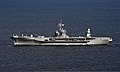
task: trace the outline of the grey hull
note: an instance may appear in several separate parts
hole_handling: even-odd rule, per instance
[[[83,45],[105,45],[109,44],[109,41],[105,40],[103,41],[93,41],[86,43],[41,43],[27,42],[15,42],[14,45],[21,45],[19,46],[24,45],[35,45],[33,46],[41,45],[46,46],[44,45],[52,46],[56,46],[54,45],[59,46],[65,45],[63,46],[74,45],[72,46],[78,45],[82,46]]]

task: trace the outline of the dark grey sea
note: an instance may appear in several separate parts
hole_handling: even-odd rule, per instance
[[[0,72],[27,72],[32,71],[30,72],[50,71],[120,71],[120,0],[0,0]],[[73,36],[85,36],[87,28],[91,28],[92,32],[92,36],[109,36],[113,38],[113,42],[109,45],[99,46],[16,46],[18,47],[13,46],[13,42],[10,37],[11,37],[13,33],[16,34],[31,34],[38,35],[53,36],[55,31],[57,30],[58,22],[62,19],[65,25],[65,27],[68,33],[68,35]]]

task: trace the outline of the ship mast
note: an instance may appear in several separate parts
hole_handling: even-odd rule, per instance
[[[64,24],[61,19],[58,25],[60,31],[63,30]]]
[[[55,32],[55,36],[57,37],[64,38],[70,37],[65,33],[67,33],[66,30],[64,30],[63,26],[64,28],[64,24],[61,19],[58,25],[59,29],[59,30]]]

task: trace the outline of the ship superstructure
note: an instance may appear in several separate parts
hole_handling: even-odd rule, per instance
[[[106,45],[110,43],[111,41],[112,43],[112,38],[110,37],[92,37],[91,34],[91,29],[89,28],[87,29],[87,33],[85,37],[80,36],[76,37],[71,37],[67,35],[67,31],[64,29],[64,25],[62,21],[63,20],[61,20],[58,25],[59,29],[55,32],[55,36],[51,37],[39,36],[28,35],[30,36],[26,35],[23,35],[23,34],[20,36],[13,34],[13,36],[11,37],[14,41],[14,45]]]

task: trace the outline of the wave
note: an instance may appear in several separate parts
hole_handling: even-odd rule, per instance
[[[110,46],[120,46],[120,43],[111,43]]]

